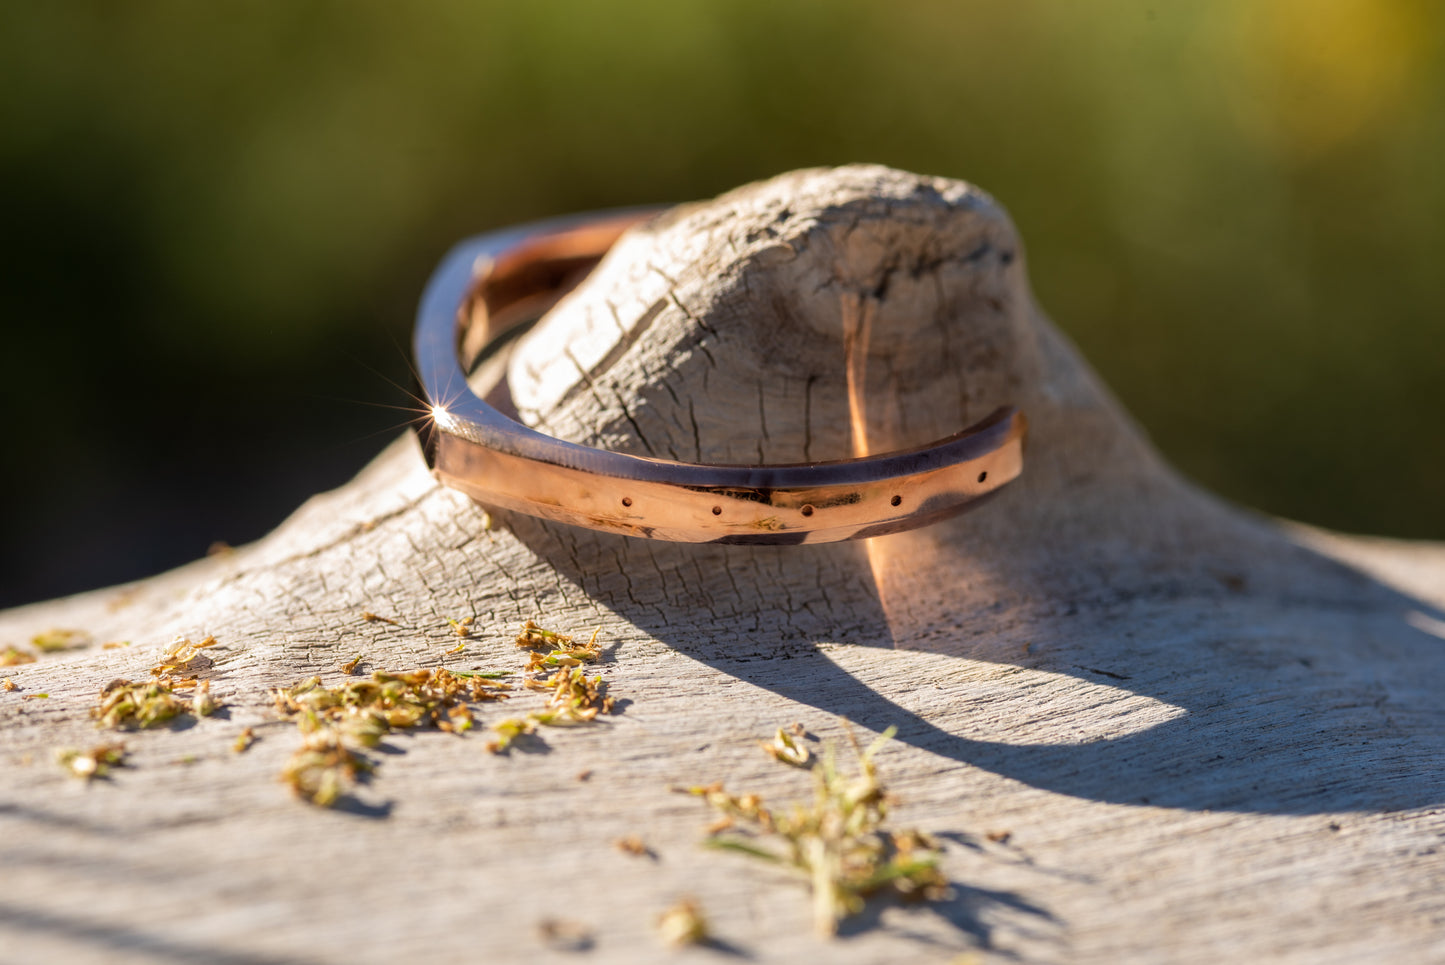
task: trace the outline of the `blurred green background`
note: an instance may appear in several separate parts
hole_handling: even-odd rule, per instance
[[[1265,511],[1351,531],[1445,538],[1445,68],[1442,5],[1424,0],[1032,0],[1028,2],[335,2],[9,3],[0,14],[0,196],[3,200],[4,452],[0,605],[137,577],[263,533],[311,492],[342,482],[398,431],[412,308],[435,259],[460,236],[522,220],[601,206],[700,198],[795,167],[867,160],[974,181],[1003,201],[1024,233],[1038,297],[1177,465],[1208,488]]]

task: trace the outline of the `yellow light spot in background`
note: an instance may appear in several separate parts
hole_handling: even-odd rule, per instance
[[[1239,59],[1241,87],[1236,91],[1235,111],[1244,129],[1278,153],[1300,157],[1311,157],[1362,135],[1416,97],[1438,15],[1430,5],[1402,0],[1241,0],[1236,4],[1233,42]]]

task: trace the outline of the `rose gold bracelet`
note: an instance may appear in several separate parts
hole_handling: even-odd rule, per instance
[[[1003,408],[963,431],[920,447],[845,460],[759,466],[691,464],[631,455],[564,442],[524,426],[477,396],[468,385],[468,374],[490,347],[523,322],[534,320],[585,276],[627,228],[657,213],[652,210],[592,214],[523,226],[469,239],[453,249],[430,278],[419,307],[413,346],[421,386],[432,411],[419,430],[428,463],[437,479],[485,505],[605,532],[672,541],[753,544],[798,544],[871,537],[922,526],[960,512],[1020,475],[1027,420],[1016,408]]]

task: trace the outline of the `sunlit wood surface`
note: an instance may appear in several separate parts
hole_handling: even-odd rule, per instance
[[[936,438],[1007,402],[1024,407],[1033,426],[1023,477],[976,511],[945,524],[864,544],[746,548],[645,543],[485,512],[429,479],[413,440],[399,439],[351,484],[310,501],[266,540],[146,582],[0,614],[0,645],[58,626],[88,630],[92,645],[3,670],[20,689],[0,694],[0,960],[24,962],[674,961],[653,930],[657,914],[685,894],[702,903],[719,944],[682,959],[860,962],[1404,962],[1442,959],[1445,915],[1445,547],[1343,537],[1280,523],[1222,503],[1175,476],[1030,299],[1019,237],[997,204],[970,187],[870,167],[792,174],[680,212],[629,239],[517,349],[509,368],[512,393],[526,419],[564,438],[675,459],[746,463],[830,458]],[[545,749],[488,755],[483,734],[405,733],[388,738],[375,779],[333,811],[297,802],[275,778],[299,737],[275,716],[267,692],[364,656],[363,668],[517,668],[524,660],[510,639],[523,619],[581,634],[600,627],[606,680],[623,711],[592,727],[544,731]],[[778,804],[808,795],[807,777],[766,759],[756,743],[795,721],[823,739],[841,739],[844,716],[865,736],[898,726],[878,765],[900,800],[894,819],[940,837],[955,898],[934,906],[872,905],[828,945],[812,936],[807,890],[774,870],[698,846],[711,814],[668,786],[722,781]],[[216,635],[209,678],[228,711],[190,726],[124,735],[134,765],[88,785],[64,775],[52,753],[101,741],[87,713],[108,680],[143,677],[173,635]],[[549,947],[542,922],[567,921],[591,935],[589,951]],[[639,834],[656,858],[626,855],[613,842]],[[533,706],[536,696],[482,712],[480,724]],[[461,655],[448,620],[476,617]],[[230,748],[246,725],[262,738],[243,755]]]

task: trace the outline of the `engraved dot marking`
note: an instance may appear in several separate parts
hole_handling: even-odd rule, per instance
[[[890,501],[892,506],[896,507],[900,505],[902,501],[902,497],[899,495],[894,495]]]
[[[629,497],[623,497],[621,501],[624,507],[628,507],[632,506],[632,499]]]
[[[980,484],[986,481],[987,475],[987,471],[983,471],[978,475],[977,480]]]
[[[722,514],[722,506],[713,506],[712,509],[712,514],[717,516]]]
[[[804,504],[800,510],[801,514],[805,517],[809,517],[813,515],[814,511],[814,507],[810,504]]]

